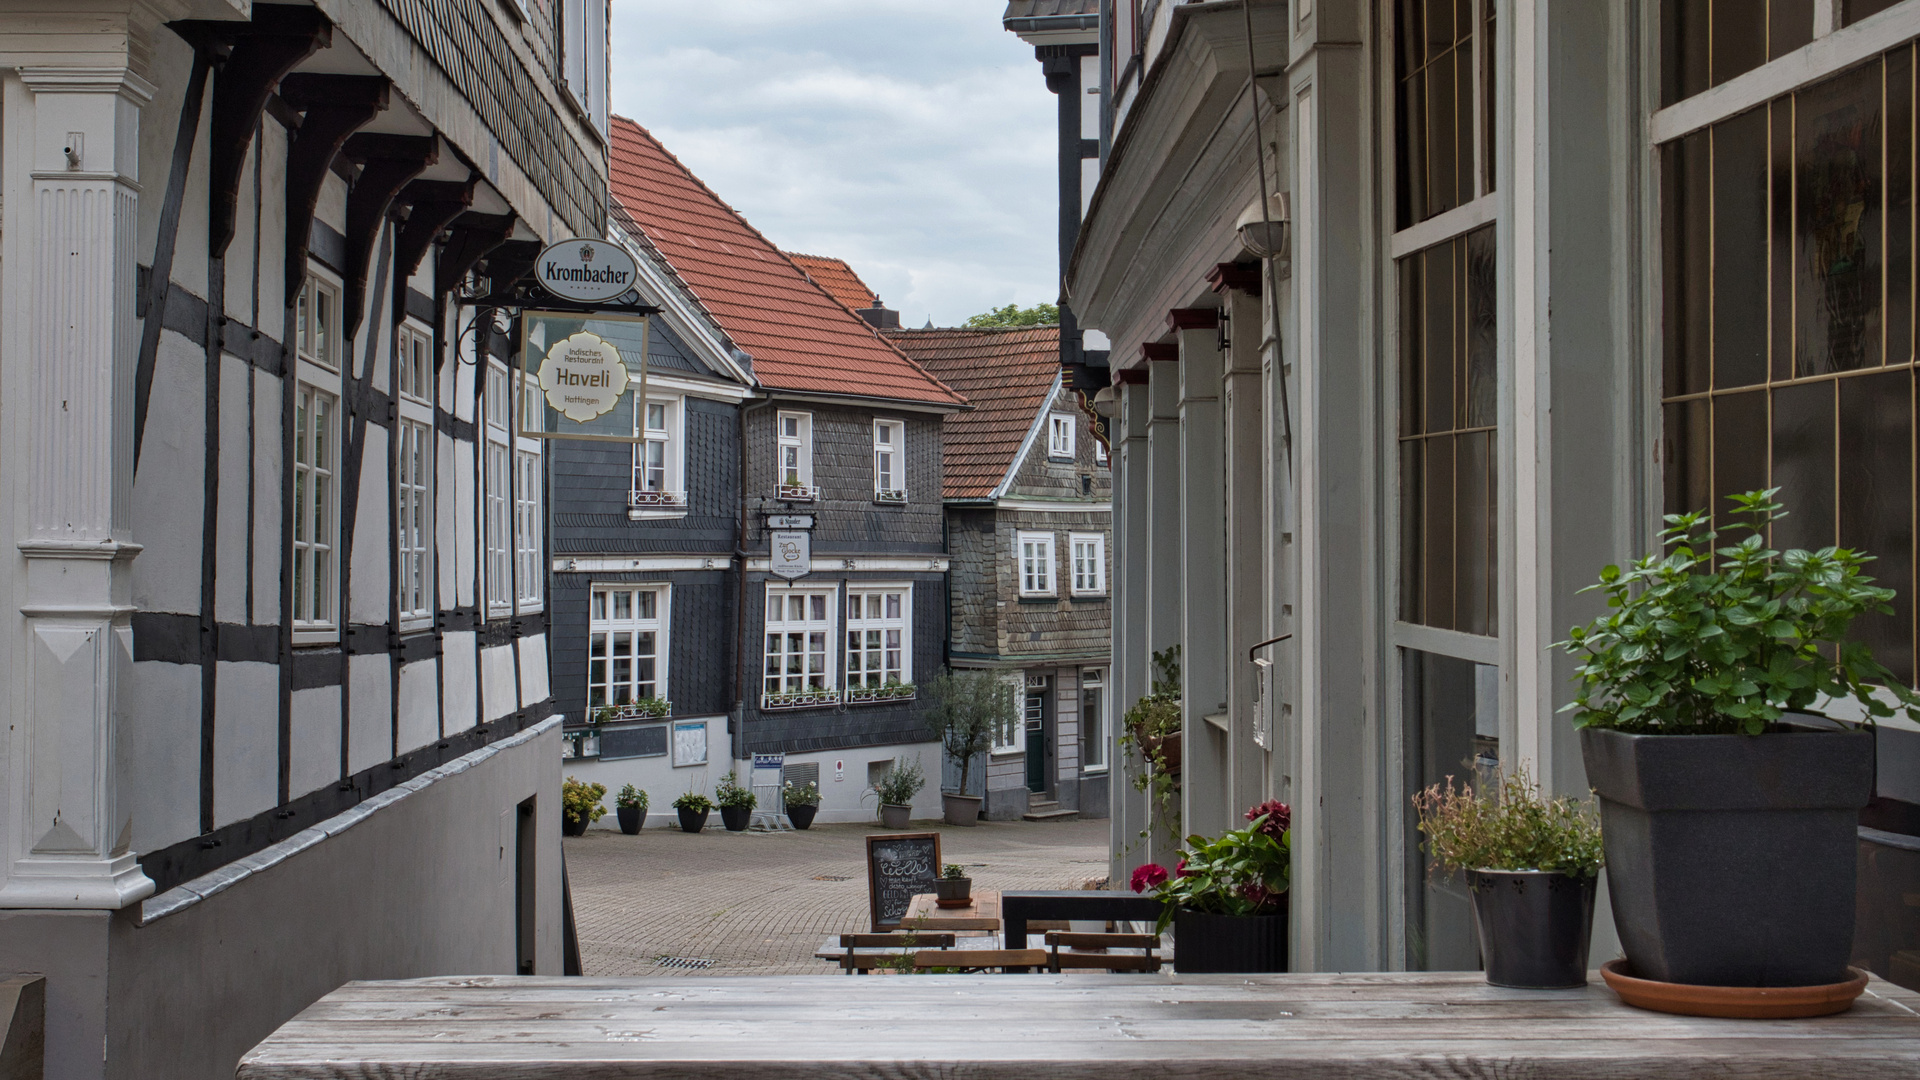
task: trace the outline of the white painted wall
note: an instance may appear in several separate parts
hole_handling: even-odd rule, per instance
[[[817,763],[820,768],[821,805],[816,822],[877,822],[878,804],[866,782],[870,765],[895,760],[910,761],[917,756],[929,781],[912,803],[914,819],[935,819],[943,813],[939,787],[940,745],[932,742],[786,755],[787,764]],[[711,753],[707,765],[673,767],[670,756],[603,761],[594,758],[562,761],[562,773],[585,782],[606,784],[608,813],[593,827],[618,830],[614,796],[628,782],[648,792],[650,804],[646,827],[679,827],[671,801],[686,791],[700,791],[712,797],[715,783],[731,768],[743,785],[750,783],[751,759],[737,763]],[[727,739],[724,715],[709,719],[709,748],[724,754]],[[717,812],[709,819],[708,828],[723,828]]]

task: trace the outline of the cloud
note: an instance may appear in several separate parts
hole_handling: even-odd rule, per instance
[[[648,128],[715,191],[781,248],[844,258],[910,324],[952,325],[995,306],[1057,298],[1055,97],[1047,90],[1031,48],[1000,27],[1005,0],[709,0],[693,5],[616,0],[613,13],[611,89],[614,109]]]

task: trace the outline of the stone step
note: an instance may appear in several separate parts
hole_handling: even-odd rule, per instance
[[[1077,817],[1078,811],[1073,809],[1063,809],[1057,808],[1057,804],[1052,804],[1054,808],[1044,809],[1036,806],[1023,815],[1023,820],[1032,822],[1061,821],[1071,820]]]

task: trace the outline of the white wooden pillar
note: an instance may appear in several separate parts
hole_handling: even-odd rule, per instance
[[[1263,451],[1263,401],[1262,344],[1265,332],[1260,295],[1229,286],[1222,292],[1231,346],[1223,353],[1222,420],[1224,459],[1226,546],[1225,618],[1227,625],[1227,665],[1229,809],[1250,807],[1266,797],[1271,754],[1256,742],[1257,706],[1254,689],[1258,669],[1249,661],[1249,649],[1268,637],[1266,563],[1263,545],[1267,509],[1265,496],[1268,466],[1283,467],[1281,460],[1266,461]],[[1263,655],[1270,660],[1275,655],[1270,649]]]
[[[1184,769],[1182,775],[1183,833],[1213,836],[1231,827],[1229,760],[1227,721],[1226,544],[1221,392],[1222,368],[1217,313],[1184,309],[1174,312],[1180,355],[1180,471],[1182,696]]]
[[[1112,623],[1112,665],[1109,708],[1117,729],[1120,718],[1149,689],[1147,617],[1147,569],[1149,550],[1148,388],[1142,383],[1117,384],[1117,437],[1113,446],[1114,611]],[[1120,755],[1116,744],[1109,769],[1111,880],[1124,881],[1135,865],[1144,860],[1141,833],[1147,826],[1145,795],[1133,787],[1141,765],[1137,755]]]
[[[21,597],[20,655],[8,659],[25,683],[9,694],[6,879],[0,898],[4,907],[119,908],[154,891],[129,848],[132,825],[117,803],[117,731],[132,654],[129,515],[134,351],[138,338],[134,309],[139,122],[154,87],[124,68],[22,68],[17,92],[9,93],[5,135],[7,319],[19,321],[4,341],[5,418],[21,430],[4,444],[22,456],[5,464],[25,511],[16,513],[15,597]]]
[[[1149,469],[1146,494],[1148,551],[1146,573],[1146,647],[1149,655],[1148,682],[1152,680],[1151,654],[1181,642],[1182,616],[1182,514],[1179,412],[1179,375],[1177,358],[1149,360],[1147,444]],[[1152,826],[1147,851],[1153,860],[1166,865],[1176,847],[1165,823],[1155,819],[1151,805],[1147,812]],[[1173,830],[1180,837],[1187,833]]]

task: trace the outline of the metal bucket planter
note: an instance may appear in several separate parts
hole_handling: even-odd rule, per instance
[[[1592,918],[1598,879],[1538,871],[1469,871],[1467,877],[1487,981],[1496,986],[1525,989],[1561,989],[1585,986]]]
[[[1873,738],[1868,732],[1816,729],[1825,722],[1810,717],[1807,724],[1761,735],[1635,735],[1588,727],[1580,732],[1588,780],[1600,800],[1611,905],[1632,975],[1644,980],[1721,987],[1818,986],[1846,981],[1855,923],[1857,819],[1873,788]]]
[[[648,810],[638,806],[617,806],[616,810],[619,826],[622,832],[627,835],[637,835],[644,824]]]
[[[906,829],[909,824],[911,810],[910,806],[897,804],[883,804],[879,808],[879,814],[882,826],[891,829]]]
[[[1173,924],[1175,936],[1174,965],[1178,973],[1238,973],[1283,972],[1288,970],[1288,918],[1285,912],[1272,915],[1240,916],[1219,915],[1181,909],[1176,911]]]
[[[948,793],[943,793],[943,810],[945,824],[957,826],[976,826],[979,819],[983,797]]]

